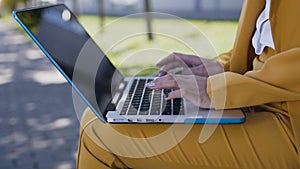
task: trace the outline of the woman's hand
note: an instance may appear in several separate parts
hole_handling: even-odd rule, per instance
[[[166,95],[166,100],[177,98],[182,98],[182,97],[187,99],[199,107],[204,108],[211,108],[211,102],[209,96],[208,96],[206,91],[207,85],[207,77],[204,77],[192,75],[174,75],[169,74],[164,76],[157,78],[151,82],[147,83],[147,87],[151,89],[176,89]]]
[[[221,64],[215,60],[211,59],[201,58],[197,56],[178,53],[172,53],[158,63],[157,64],[158,67],[161,67],[161,72],[160,70],[159,76],[163,76],[173,71],[174,70],[178,70],[179,68],[181,73],[178,74],[204,76],[206,77],[223,72],[223,68]]]

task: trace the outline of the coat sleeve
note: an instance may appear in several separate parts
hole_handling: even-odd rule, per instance
[[[300,48],[294,48],[283,52],[279,53],[266,60],[263,66],[260,70],[249,71],[242,75],[237,73],[230,72],[226,72],[209,77],[207,81],[207,92],[213,104],[216,109],[226,109],[244,107],[284,101],[293,101],[300,100]]]
[[[228,51],[230,52],[223,53],[219,55],[216,59],[223,67],[225,72],[228,71],[229,71],[230,67],[230,60],[232,52],[232,50]]]

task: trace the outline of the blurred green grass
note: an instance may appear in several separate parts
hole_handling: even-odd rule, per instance
[[[178,52],[197,55],[203,57],[212,58],[223,52],[229,51],[232,47],[234,42],[237,26],[237,21],[216,21],[194,20],[187,20],[164,18],[154,18],[152,22],[152,26],[154,33],[154,41],[148,41],[146,32],[146,23],[144,18],[129,18],[109,17],[105,17],[105,24],[103,28],[100,27],[100,20],[98,16],[92,15],[79,15],[79,20],[88,32],[110,59],[115,66],[120,70],[123,75],[128,76],[142,76],[151,74],[159,70],[154,66],[158,61],[172,52]],[[15,22],[11,15],[2,15],[2,20],[14,29],[19,31],[20,27]]]
[[[162,58],[175,51],[184,53],[197,55],[203,57],[212,58],[223,52],[225,52],[231,49],[234,42],[237,26],[237,22],[233,21],[214,21],[192,20],[188,20],[160,18],[154,18],[152,24],[154,41],[148,41],[146,32],[146,21],[142,18],[124,18],[106,17],[104,27],[100,28],[100,19],[96,16],[80,16],[79,20],[96,42],[107,55],[116,67],[126,76],[142,76],[151,74],[158,70],[154,65]]]

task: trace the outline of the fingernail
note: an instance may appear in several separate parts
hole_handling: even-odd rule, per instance
[[[163,71],[161,69],[158,74],[158,77],[161,77],[163,75]]]
[[[147,84],[146,82],[146,87],[154,87],[156,84],[153,82],[148,82]]]
[[[160,77],[166,74],[166,73],[167,72],[162,69],[161,68],[158,74],[159,78]]]

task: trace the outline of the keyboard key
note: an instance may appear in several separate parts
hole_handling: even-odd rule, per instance
[[[177,99],[173,99],[173,114],[175,115],[179,115],[180,113],[181,108],[182,100],[181,98],[175,98]]]
[[[144,115],[148,115],[149,113],[150,105],[150,101],[151,97],[150,99],[151,90],[147,88],[145,90],[145,95],[144,93],[142,104],[141,102],[140,113],[138,114]]]
[[[168,95],[171,91],[171,89],[163,89],[163,90],[165,97],[168,97]]]
[[[152,92],[153,96],[151,110],[150,115],[160,115],[161,99],[162,90],[153,90]]]
[[[165,101],[165,105],[166,104],[164,109],[163,110],[162,116],[163,115],[171,115],[172,114],[171,109],[171,100],[167,100],[169,101]]]

